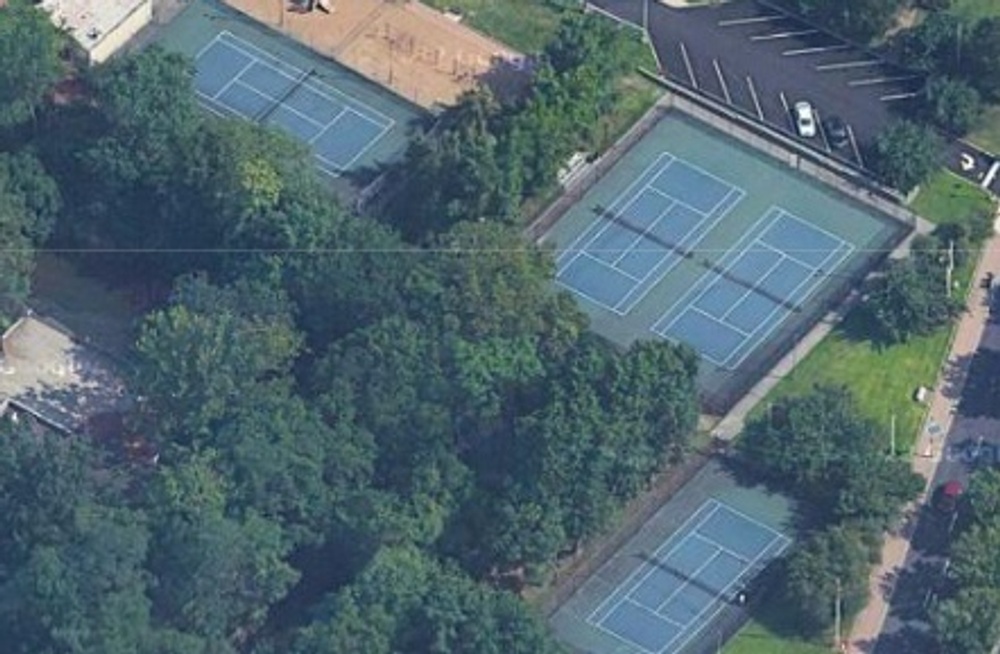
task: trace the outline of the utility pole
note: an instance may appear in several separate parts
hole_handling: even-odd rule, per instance
[[[949,241],[948,256],[946,271],[947,297],[951,298],[952,290],[952,280],[955,262],[954,261],[954,240]]]
[[[648,42],[649,38],[649,4],[650,0],[643,0],[642,6],[643,10],[642,22],[643,34],[643,40]]]
[[[896,417],[895,413],[891,414],[890,429],[890,452],[893,459],[896,455]]]
[[[834,632],[835,642],[834,644],[835,650],[840,651],[842,643],[842,627],[841,604],[841,581],[838,576],[836,579],[836,595],[834,608],[835,612],[835,619]]]

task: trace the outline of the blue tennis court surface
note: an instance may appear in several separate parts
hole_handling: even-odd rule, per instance
[[[589,623],[636,651],[648,654],[672,654],[681,650],[706,627],[725,606],[771,561],[780,555],[791,542],[787,537],[762,523],[715,499],[705,502],[685,524],[656,550],[599,605],[587,619]]]
[[[215,112],[225,115],[236,115],[252,121],[279,127],[311,147],[322,169],[333,176],[347,170],[395,124],[393,120],[356,99],[314,78],[314,71],[307,71],[283,62],[252,44],[224,30],[204,47],[195,59],[196,69],[195,88],[203,103]]]
[[[671,307],[651,327],[653,332],[671,340],[687,343],[713,364],[728,369],[734,369],[792,313],[798,309],[840,266],[855,249],[850,243],[778,207],[773,207]]]
[[[557,281],[578,295],[618,315],[630,312],[662,278],[688,256],[690,251],[744,196],[743,190],[669,153],[663,153],[623,192],[606,208],[597,208],[598,216],[557,259]]]

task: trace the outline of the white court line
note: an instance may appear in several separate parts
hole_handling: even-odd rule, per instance
[[[644,654],[661,654],[663,650],[654,651],[649,649],[641,644],[611,630],[607,628],[602,624],[592,624],[605,634],[609,636],[630,648],[636,648]]]
[[[740,201],[744,195],[742,191],[736,190],[734,186],[734,190],[727,194],[726,199],[736,196],[736,200],[723,212],[718,214],[713,218],[711,214],[702,214],[702,219],[692,227],[678,245],[679,248],[690,250],[718,225]],[[639,296],[631,300],[626,313],[643,301],[646,297],[665,275],[679,265],[683,258],[674,259],[666,268],[662,267],[663,261],[670,261],[669,257],[664,257],[659,265],[644,278],[644,282],[656,271],[656,279],[649,284]]]
[[[669,623],[683,630],[687,628],[688,624],[684,624],[665,616],[661,615],[650,607],[640,602],[631,599],[626,602],[645,612],[653,615],[657,620]]]
[[[558,279],[556,279],[556,283],[568,291],[594,304],[600,308],[608,311],[618,316],[624,316],[625,314],[597,299],[593,297],[584,291],[568,283]]]
[[[613,266],[596,257],[589,252],[584,252],[583,256],[617,273],[626,277],[637,284],[640,280],[632,275]]]
[[[660,569],[659,563],[650,563],[644,560],[643,565],[649,566],[650,570],[621,597],[605,615],[600,622],[604,622],[609,616],[616,612],[623,603],[627,602],[641,606],[659,616],[657,612],[662,604],[668,601],[689,584],[686,580],[676,589],[655,609],[635,601],[631,595],[638,588],[655,572]],[[665,561],[678,549],[688,541],[692,534],[697,532],[697,527],[684,535],[681,539],[668,553],[661,557],[655,553],[652,558],[661,561]],[[707,517],[702,520],[701,525],[718,511],[719,507],[715,506]],[[709,561],[717,555],[718,550],[709,557]],[[707,562],[699,566],[699,571]]]
[[[648,190],[662,197],[672,201],[675,205],[679,205],[703,217],[711,216],[714,212],[714,207],[712,211],[705,211],[694,207],[684,201],[677,198],[671,194],[663,191],[654,186],[650,185],[644,190]],[[717,208],[719,203],[715,204]]]
[[[299,80],[299,76],[305,71],[295,66],[284,62],[274,55],[227,31],[223,31],[220,36],[224,35],[236,43],[223,41],[226,45],[251,56],[255,56],[250,50],[260,53],[257,57],[264,63],[270,66],[274,71],[291,80]],[[370,114],[374,123],[379,119],[391,125],[396,124],[394,120],[360,100],[327,84],[320,79],[311,79],[304,85],[330,101],[357,105]],[[286,72],[281,68],[287,68],[295,71],[294,75]],[[334,96],[338,96],[343,101],[337,100]]]
[[[783,217],[786,217],[796,221],[808,228],[821,233],[829,237],[836,242],[852,245],[852,243],[848,243],[845,239],[834,233],[824,228],[814,224],[785,209],[779,205],[773,205],[773,208],[777,209]],[[761,235],[763,236],[768,230],[764,230]]]
[[[824,46],[820,46],[783,51],[781,56],[795,56],[815,54],[826,52],[840,51],[850,49],[855,47],[849,44],[838,44],[840,45]]]
[[[721,325],[727,329],[736,332],[743,337],[744,341],[750,336],[750,334],[736,326],[728,323],[718,317],[714,316],[703,309],[695,305],[691,305],[687,310],[693,313],[697,313],[702,315],[714,322]],[[746,296],[742,296],[740,300],[741,301]]]
[[[579,255],[585,248],[580,246],[581,242],[590,235],[590,243],[607,228],[609,222],[600,215],[595,217],[592,221],[566,248],[561,250],[556,259],[558,265],[556,275],[559,276]],[[674,159],[669,153],[663,152],[653,161],[620,193],[613,200],[606,210],[610,212],[616,210],[619,204],[628,204],[628,197],[648,174],[665,159]],[[564,264],[560,263],[567,254],[573,254],[572,259]],[[599,233],[592,235],[590,233],[597,227]]]
[[[781,532],[753,517],[740,510],[735,508],[728,504],[724,503],[720,503],[722,508],[745,521],[753,524],[774,535],[776,539],[783,539],[788,540],[787,536]]]
[[[623,258],[636,251],[636,247],[638,243],[646,238],[652,230],[676,204],[671,198],[668,198],[669,204],[659,212],[653,221],[639,234],[635,237],[628,247],[624,249],[612,265],[617,269],[619,263]]]
[[[655,333],[665,338],[669,338],[665,334],[689,307],[694,307],[704,294],[714,285],[715,279],[721,276],[713,270],[708,270],[654,322],[650,329]],[[772,206],[760,216],[714,266],[718,267],[724,263],[723,272],[728,272],[730,267],[739,257],[741,253],[756,237],[757,232],[762,233],[766,230],[759,226],[769,218],[772,224],[780,216],[777,207]],[[679,307],[683,307],[672,320],[661,327],[661,322]],[[699,286],[704,285],[699,292]]]
[[[215,43],[219,41],[222,33],[218,33],[196,53],[194,57],[194,61],[197,62]]]
[[[390,127],[375,122],[366,116],[354,110],[353,108],[345,106],[345,110],[333,121],[324,128],[323,132],[327,131],[335,122],[348,113],[354,114],[380,130],[376,136],[368,140],[362,148],[356,152],[354,156],[348,161],[340,166],[340,170],[346,170],[352,166],[360,157],[370,149],[389,131]],[[329,161],[325,156],[320,158]],[[318,152],[316,157],[320,157]]]
[[[678,163],[722,184],[731,189],[736,189],[745,195],[745,189],[722,178],[698,165],[676,155],[668,168],[671,167],[674,163]],[[655,176],[658,178],[662,171]],[[699,209],[699,213],[706,213],[701,211]],[[719,206],[717,202],[716,208]]]
[[[805,36],[819,33],[819,30],[813,29],[806,29],[804,30],[756,35],[754,35],[749,37],[751,41],[765,41],[796,37],[801,36]]]
[[[722,504],[716,500],[709,499],[685,520],[657,549],[651,554],[651,558],[657,559],[661,557],[665,558],[671,554],[686,540],[688,534],[695,530],[689,528],[692,522],[707,509],[709,514],[702,519],[702,523],[714,514]],[[611,593],[591,613],[586,619],[588,623],[595,624],[594,618],[622,589],[631,585],[630,590],[624,593],[622,597],[627,597],[633,588],[640,586],[656,567],[645,561],[628,575],[629,576],[617,585]],[[684,534],[678,542],[674,544],[666,554],[662,556],[662,551],[670,545],[679,532]],[[651,568],[640,579],[636,579],[645,567]],[[604,566],[610,565],[613,560],[609,560]],[[607,610],[605,617],[612,612]],[[615,607],[621,602],[615,602]]]
[[[317,129],[321,129],[323,124],[293,108],[291,105],[283,104],[275,106],[275,114],[278,110],[285,109],[313,125]],[[279,100],[255,87],[237,79],[234,82],[245,89],[269,101],[272,105]]]
[[[683,649],[693,638],[702,632],[705,628],[724,607],[725,603],[720,601],[735,584],[743,582],[746,575],[767,552],[770,548],[770,544],[759,552],[745,569],[725,586],[716,596],[715,600],[703,608],[691,622],[701,622],[701,626],[695,629],[687,630],[690,634],[679,645],[679,649]],[[702,620],[702,616],[714,605],[716,610],[711,614],[707,620]],[[682,632],[663,648],[660,652],[664,651],[686,632]],[[728,509],[728,505],[722,505]]]
[[[218,100],[219,97],[227,91],[235,84],[240,82],[239,78],[258,62],[252,58],[251,61],[248,63],[221,88],[216,94],[212,96],[212,100]]]
[[[777,305],[758,325],[745,341],[732,352],[725,362],[728,369],[735,369],[762,343],[780,326],[791,312],[785,309],[787,315],[772,323],[766,331],[760,333],[761,329],[767,324],[778,310],[784,308],[783,305]],[[792,289],[789,295],[788,301],[799,306],[808,300],[827,278],[814,276],[821,268],[809,266],[814,274],[808,276]],[[826,265],[832,253],[839,251],[841,245],[846,246],[845,252],[830,270],[832,274],[854,250],[854,246],[846,241],[822,228],[813,225],[779,207],[775,207],[779,212],[778,217],[787,217],[793,219],[814,230],[826,234],[840,243],[827,256],[822,263]],[[736,363],[730,364],[729,360],[742,348],[746,350]],[[773,223],[758,235],[755,241],[767,245],[759,239],[773,226]],[[797,297],[806,282],[813,282],[807,289],[802,297]]]
[[[668,602],[672,600],[682,591],[693,584],[690,580],[697,579],[701,572],[717,559],[721,553],[720,549],[709,543],[714,550],[711,555],[700,564],[692,573],[688,574],[678,570],[676,576],[681,577],[683,581],[682,585],[677,588],[657,606],[655,613],[659,616],[659,612]],[[685,630],[690,626],[693,620],[690,620],[682,625]],[[695,532],[691,539],[698,539],[704,542],[709,542],[697,536]]]
[[[705,535],[700,532],[695,532],[695,536],[706,543],[718,549],[722,552],[743,563],[749,563],[751,560],[723,545],[715,539]]]
[[[777,14],[773,15],[758,16],[739,19],[731,19],[719,21],[717,25],[721,27],[736,26],[779,20],[785,18],[785,15]]]
[[[729,315],[748,297],[756,291],[760,290],[760,287],[754,283],[737,301],[733,303],[718,321],[734,329],[743,332],[733,324],[727,322]],[[764,274],[760,276],[760,280],[765,279],[781,265],[785,258],[783,253],[779,253],[779,257]],[[744,257],[747,251],[748,252],[752,251],[752,246],[760,241],[758,237],[751,246],[751,248],[744,252]],[[715,281],[717,283],[726,277],[721,276]],[[753,333],[752,332],[744,335],[749,336]]]

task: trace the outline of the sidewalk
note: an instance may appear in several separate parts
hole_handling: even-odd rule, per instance
[[[920,435],[913,461],[913,469],[930,481],[939,463],[942,440],[949,434],[968,372],[968,363],[980,344],[988,319],[987,292],[978,284],[988,270],[1000,272],[1000,233],[995,235],[986,243],[975,272],[972,290],[967,301],[966,312],[960,320],[949,355],[941,370],[925,422],[925,428]],[[882,553],[882,562],[871,574],[869,603],[854,621],[847,651],[857,654],[867,654],[873,651],[886,619],[895,579],[903,567],[910,549],[910,528],[905,528],[896,533],[887,534]],[[924,493],[916,501],[914,509],[923,503],[931,489],[925,488]]]

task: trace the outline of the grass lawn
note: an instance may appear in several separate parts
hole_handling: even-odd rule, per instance
[[[913,446],[925,409],[913,401],[912,396],[917,385],[933,385],[948,345],[951,329],[945,328],[932,335],[914,339],[907,343],[881,348],[874,346],[865,338],[866,328],[862,314],[855,311],[810,353],[769,395],[769,399],[806,392],[817,383],[843,384],[850,388],[864,413],[884,427],[885,443],[889,445],[891,417],[895,414],[897,449],[902,452]],[[978,212],[991,211],[993,202],[977,187],[943,171],[925,185],[912,207],[924,217],[938,223],[968,220]],[[724,649],[725,654],[818,654],[831,651],[828,646],[804,642],[786,635],[779,602],[769,604],[759,619],[750,622]],[[956,274],[966,289],[972,272],[971,262]]]
[[[456,11],[464,15],[464,21],[470,26],[524,53],[534,53],[540,51],[556,32],[560,18],[559,11],[545,2],[537,0],[423,0],[429,5],[438,9]]]
[[[1000,4],[995,0],[954,0],[951,10],[952,12],[970,20],[976,20],[987,17],[994,16],[1000,16]]]
[[[1000,152],[1000,106],[993,105],[988,107],[980,118],[977,127],[968,135],[967,139],[972,143],[981,147],[990,152]],[[996,4],[1000,9],[1000,1]]]

